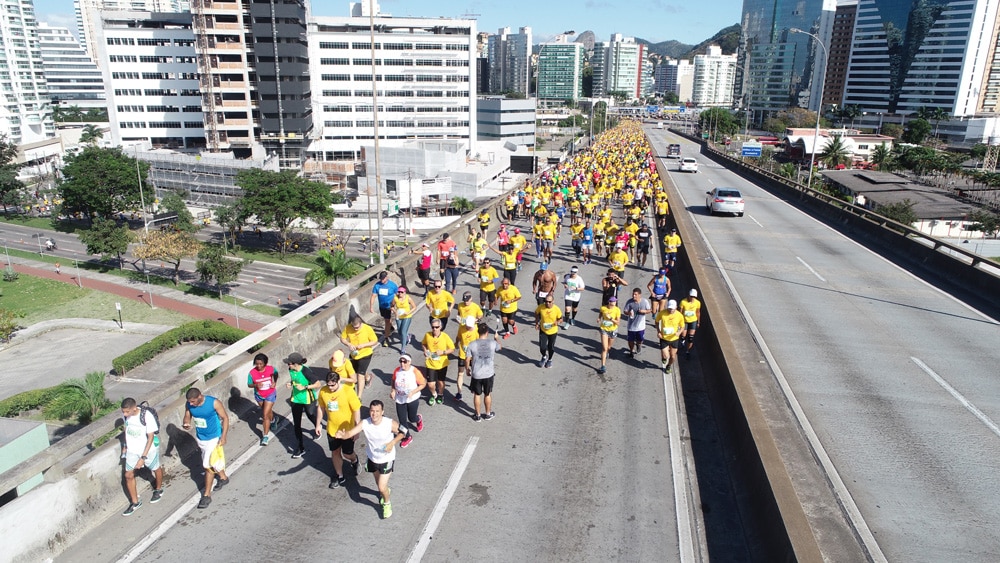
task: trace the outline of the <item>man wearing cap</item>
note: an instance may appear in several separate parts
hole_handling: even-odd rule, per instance
[[[489,258],[484,258],[481,265],[478,270],[478,274],[480,289],[480,306],[491,312],[496,302],[496,282],[500,275],[493,266]]]
[[[431,289],[425,298],[430,317],[431,325],[436,320],[440,320],[442,328],[446,327],[451,311],[455,304],[454,297],[451,293],[442,288],[442,280],[435,280]]]
[[[448,356],[455,351],[455,345],[450,336],[443,332],[443,326],[442,319],[432,319],[430,332],[426,333],[421,342],[424,351],[428,385],[430,392],[427,405],[442,404],[446,382],[446,376],[450,361]]]
[[[671,269],[675,266],[678,248],[681,246],[682,242],[676,228],[674,228],[663,238],[664,248],[664,265]]]
[[[697,298],[698,293],[697,289],[691,289],[688,296],[680,302],[679,309],[685,320],[685,328],[681,335],[681,343],[686,342],[685,357],[690,357],[690,352],[693,347],[693,341],[700,319],[701,302]]]
[[[576,266],[572,266],[569,273],[564,276],[564,302],[565,316],[563,328],[565,328],[567,322],[570,326],[575,325],[575,318],[578,312],[580,302],[582,294],[586,287],[584,280],[579,274],[579,268]]]
[[[628,341],[629,355],[634,358],[641,352],[646,324],[646,315],[652,312],[650,302],[642,297],[640,288],[634,288],[632,292],[632,297],[627,301],[623,310],[623,315],[627,320]]]
[[[307,360],[300,353],[294,352],[282,361],[288,366],[289,380],[285,387],[291,389],[291,397],[292,417],[298,446],[291,458],[301,458],[305,452],[302,425],[302,415],[306,414],[309,420],[316,420],[316,398],[319,390],[324,384],[323,375],[317,373],[306,365]],[[343,361],[344,353],[338,350],[331,359],[331,366],[338,352],[340,355],[340,361]]]
[[[467,291],[462,294],[462,302],[456,306],[457,317],[461,325],[464,324],[466,318],[472,317],[477,322],[484,317],[484,312],[479,305],[472,301],[472,296],[471,292]]]
[[[347,357],[342,350],[336,350],[331,357],[329,361],[329,367],[330,371],[337,373],[340,378],[340,383],[345,387],[353,389],[357,394],[357,386],[360,378],[357,375],[351,363],[347,361]],[[362,397],[359,392],[359,399]]]
[[[505,339],[509,337],[511,333],[517,335],[517,328],[515,322],[515,315],[518,309],[517,303],[522,297],[517,287],[509,279],[505,278],[501,281],[501,287],[498,291],[498,298],[500,302],[500,312],[503,331],[499,334]]]
[[[424,426],[422,416],[418,414],[419,400],[423,389],[427,386],[427,382],[420,369],[413,365],[411,355],[404,354],[399,357],[399,366],[394,370],[391,381],[390,397],[395,401],[397,418],[401,429],[407,428],[417,432],[421,432]],[[409,432],[399,445],[403,448],[409,447],[413,440],[413,434]]]
[[[677,352],[680,342],[680,335],[684,328],[685,324],[683,315],[677,311],[677,303],[673,300],[668,300],[666,308],[659,311],[655,317],[655,321],[660,342],[661,356],[661,368],[664,373],[669,374],[677,357]]]
[[[652,303],[652,313],[655,315],[658,311],[662,309],[672,290],[671,283],[666,268],[661,268],[651,279],[646,288],[650,291],[650,300]]]
[[[597,321],[599,327],[601,343],[601,365],[597,372],[601,374],[606,373],[606,361],[616,336],[621,317],[621,311],[617,304],[617,298],[613,296],[608,298],[608,303],[600,308]]]
[[[392,318],[392,305],[398,289],[398,285],[390,279],[388,271],[381,271],[378,276],[378,280],[374,285],[370,299],[370,312],[374,314],[376,300],[378,304],[379,314],[383,320],[384,330],[382,346],[388,347],[392,329],[391,316]]]
[[[545,303],[547,297],[552,295],[557,282],[557,278],[554,272],[548,269],[548,262],[542,262],[539,267],[539,270],[534,274],[532,284],[532,290],[536,297],[536,302],[539,306]]]
[[[433,260],[433,255],[427,243],[421,243],[419,250],[412,250],[409,252],[422,255],[417,264],[417,272],[419,281],[424,290],[425,295],[429,288],[430,282],[430,274],[431,264]]]
[[[459,360],[458,364],[457,387],[457,391],[455,394],[455,400],[462,400],[462,390],[464,381],[464,377],[467,369],[467,354],[466,349],[471,342],[478,338],[477,323],[477,318],[473,316],[460,317],[460,323],[455,340]]]
[[[315,422],[317,438],[321,435],[321,415],[326,414],[328,439],[334,473],[328,488],[334,489],[345,486],[347,480],[342,467],[345,460],[351,463],[356,477],[358,470],[358,458],[354,451],[354,438],[336,438],[337,431],[350,431],[361,422],[360,410],[361,406],[360,400],[354,390],[341,384],[339,376],[336,372],[329,372],[326,378],[326,384],[319,392],[317,415]]]
[[[374,349],[378,344],[378,339],[372,327],[363,322],[360,315],[354,314],[350,317],[348,324],[341,333],[341,343],[348,347],[350,352],[349,359],[355,372],[364,376],[359,378],[357,393],[363,395],[364,387],[371,379],[371,375],[368,371]]]
[[[514,227],[514,233],[510,239],[512,249],[516,252],[517,271],[521,271],[521,264],[523,257],[523,252],[527,244],[527,239],[521,232],[520,228]]]

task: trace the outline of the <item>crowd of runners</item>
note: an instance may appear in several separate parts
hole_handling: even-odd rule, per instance
[[[484,211],[477,217],[478,229],[470,228],[462,246],[448,234],[411,252],[419,254],[416,285],[401,288],[386,271],[379,275],[368,305],[381,319],[380,333],[355,313],[340,335],[340,346],[326,362],[328,369],[308,368],[306,358],[296,352],[281,360],[288,374],[281,377],[264,354],[257,355],[247,381],[261,410],[261,447],[279,429],[273,410],[279,386],[289,390],[296,444],[292,458],[305,455],[303,415],[307,416],[318,438],[325,428],[332,461],[331,489],[343,488],[349,471],[357,478],[362,462],[354,447],[357,435],[364,434],[366,470],[374,476],[384,519],[392,515],[390,479],[398,448],[408,448],[425,426],[420,407],[430,408],[446,401],[451,365],[457,363],[451,400],[463,402],[463,390],[472,393],[472,421],[494,420],[492,396],[497,355],[506,339],[519,336],[519,326],[530,326],[519,338],[537,338],[539,369],[551,368],[557,358],[559,331],[578,331],[578,320],[596,327],[599,357],[593,359],[595,370],[602,375],[615,357],[638,369],[644,366],[640,358],[648,342],[658,344],[661,372],[671,374],[680,353],[691,354],[702,310],[697,289],[678,290],[670,280],[682,242],[675,228],[666,232],[670,207],[650,148],[637,122],[626,122],[600,136],[591,147],[521,187],[502,203],[509,221],[492,230],[490,212]],[[223,467],[212,458],[226,442],[230,422],[220,401],[189,389],[184,428],[194,427],[207,476],[199,508],[208,507],[212,492],[229,483]],[[130,501],[126,516],[141,505],[134,488],[134,470],[146,466],[157,472],[156,421],[150,416],[141,421],[134,399],[121,404],[126,424],[126,468]],[[372,385],[372,356],[381,348],[393,348],[399,365],[392,370],[387,396],[369,402],[363,419],[361,398]],[[533,264],[530,296],[523,296],[515,284],[520,270]],[[430,330],[422,335],[411,333],[412,319],[425,306]],[[596,263],[608,266],[601,280],[584,280],[582,266]],[[572,264],[561,280],[552,266],[557,250],[560,261]],[[662,260],[655,256],[654,226],[662,235]],[[600,289],[600,303],[588,300],[586,288]],[[161,471],[151,503],[163,494]],[[615,346],[620,332],[625,333],[626,343]],[[645,331],[650,324],[657,335],[649,339]],[[386,403],[395,406],[395,419],[386,410]]]

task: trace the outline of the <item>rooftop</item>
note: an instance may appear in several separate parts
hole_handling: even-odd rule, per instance
[[[908,200],[914,204],[913,210],[920,219],[961,219],[978,209],[975,205],[963,202],[947,190],[928,185],[913,182],[907,178],[892,173],[864,170],[848,169],[846,170],[827,170],[820,172],[824,177],[841,186],[853,195],[862,194],[875,206],[890,205]]]

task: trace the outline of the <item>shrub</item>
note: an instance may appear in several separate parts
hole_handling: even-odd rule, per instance
[[[112,407],[113,403],[106,397],[104,384],[105,374],[101,372],[89,372],[84,379],[70,379],[56,387],[53,398],[44,408],[45,417],[64,419],[75,415],[80,423],[87,423],[99,417],[100,413]]]
[[[43,407],[55,397],[58,386],[48,388],[38,389],[23,392],[0,401],[0,417],[14,417],[21,413]]]
[[[137,367],[150,360],[160,353],[177,346],[184,342],[195,341],[205,341],[232,344],[247,336],[248,332],[227,325],[218,321],[205,320],[190,322],[170,330],[158,336],[146,343],[114,359],[112,364],[116,374],[121,375]],[[253,352],[265,345],[266,340],[248,351]]]
[[[19,273],[14,270],[9,266],[4,269],[3,280],[7,282],[12,282],[16,281],[19,277]]]

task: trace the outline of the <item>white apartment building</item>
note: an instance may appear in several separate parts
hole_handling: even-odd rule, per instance
[[[3,16],[0,20],[0,36],[2,40],[0,47],[0,87],[3,91],[3,102],[0,106],[0,135],[5,135],[8,140],[18,145],[38,142],[55,136],[55,128],[52,116],[38,37],[38,26],[32,0],[2,0]]]
[[[48,91],[53,104],[65,106],[76,106],[82,109],[106,108],[105,93],[102,72],[86,53],[67,28],[50,26],[40,22],[38,30],[39,41]]]
[[[521,27],[518,34],[511,33],[510,27],[500,28],[497,34],[488,36],[488,56],[490,68],[490,77],[489,92],[496,94],[511,92],[518,92],[528,96],[531,77],[531,69],[532,31],[530,27]]]
[[[594,96],[604,96],[611,92],[623,92],[627,94],[629,100],[636,100],[642,93],[642,78],[643,60],[645,56],[645,46],[636,42],[633,37],[624,37],[620,34],[612,34],[610,41],[596,43],[592,60]]]
[[[669,59],[657,66],[655,73],[656,91],[661,93],[674,92],[681,103],[691,101],[693,92],[693,82],[694,68],[690,61]]]
[[[482,141],[502,141],[520,145],[533,147],[535,143],[536,99],[509,99],[502,97],[480,97],[477,102],[477,131],[478,139]]]
[[[97,29],[100,25],[100,12],[104,11],[115,12],[129,11],[142,12],[189,12],[191,8],[190,0],[74,0],[73,5],[80,42],[90,58],[100,66],[96,38]]]
[[[694,56],[693,90],[692,101],[699,107],[728,107],[732,105],[737,59],[736,55],[723,55],[720,47],[716,45],[710,45],[706,54]]]
[[[399,18],[380,13],[376,4],[374,50],[378,124],[379,146],[400,146],[407,140],[458,140],[473,152],[476,139],[476,107],[475,64],[477,33],[475,21],[439,18]],[[375,132],[373,97],[372,48],[368,14],[369,2],[352,6],[352,17],[312,17],[308,23],[308,44],[314,124],[313,139],[308,151],[317,161],[360,160],[362,146],[373,144]]]
[[[148,144],[154,148],[200,149],[206,146],[202,100],[192,26],[192,15],[188,13],[102,12],[96,36],[100,60],[104,61],[103,71],[113,145]]]

